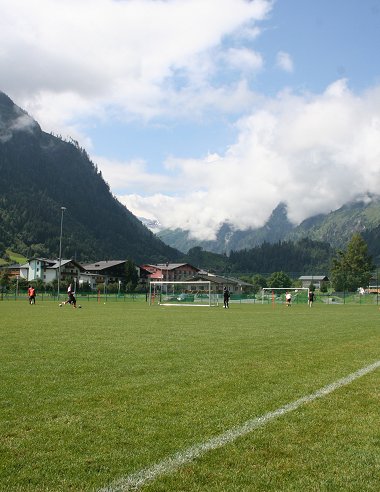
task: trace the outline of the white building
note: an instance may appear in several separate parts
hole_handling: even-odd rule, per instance
[[[74,260],[55,260],[43,258],[33,258],[20,267],[20,277],[30,281],[41,279],[44,283],[48,283],[58,279],[60,269],[61,273],[60,277],[60,281],[75,279],[79,279],[80,274],[84,271],[84,268]]]

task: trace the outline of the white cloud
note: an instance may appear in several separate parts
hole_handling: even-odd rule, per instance
[[[249,116],[239,121],[239,138],[223,156],[212,155],[200,160],[176,160],[171,162],[171,172],[176,171],[175,182],[185,184],[187,189],[180,188],[180,194],[174,196],[164,192],[147,197],[122,197],[123,202],[132,208],[137,204],[140,211],[145,209],[151,211],[154,202],[154,216],[165,226],[171,228],[186,227],[196,236],[202,239],[212,239],[223,222],[228,220],[235,228],[261,227],[279,202],[286,202],[290,219],[297,223],[315,214],[332,211],[360,195],[380,194],[380,85],[360,95],[352,94],[343,79],[330,85],[322,94],[308,94],[298,95],[291,92],[283,92],[273,99],[268,99]]]
[[[226,63],[232,67],[240,70],[244,72],[256,72],[262,68],[263,64],[263,59],[261,55],[257,53],[252,50],[245,48],[230,48],[225,55]]]
[[[100,118],[105,112],[127,118],[151,118],[171,110],[171,97],[179,99],[178,91],[173,89],[173,82],[180,69],[185,76],[188,92],[201,94],[197,100],[201,103],[203,90],[209,94],[215,90],[215,96],[207,99],[218,104],[218,84],[214,85],[210,79],[215,74],[214,55],[223,50],[222,39],[241,35],[241,29],[259,34],[257,22],[265,18],[272,6],[269,0],[170,0],[166,1],[146,0],[42,0],[35,2],[24,0],[0,0],[0,72],[2,76],[2,89],[35,117],[45,128],[62,134],[77,116]],[[244,63],[259,64],[259,55],[251,54]],[[240,85],[230,85],[229,91],[239,90]],[[50,108],[54,99],[54,115]]]
[[[264,224],[274,207],[282,201],[287,203],[290,218],[296,223],[311,215],[334,209],[361,194],[380,192],[380,87],[359,95],[352,93],[344,80],[337,81],[320,94],[301,94],[285,91],[272,98],[264,98],[251,88],[252,78],[264,68],[264,56],[251,47],[261,32],[260,23],[270,13],[273,2],[264,0],[52,0],[0,0],[0,70],[3,90],[32,115],[45,130],[76,138],[91,152],[91,141],[86,137],[84,122],[117,120],[152,119],[165,116],[182,122],[186,118],[199,118],[212,109],[218,114],[247,115],[238,122],[239,138],[223,155],[206,156],[202,159],[168,159],[162,172],[151,173],[143,160],[124,162],[97,157],[93,158],[113,190],[133,212],[148,217],[156,216],[167,227],[186,227],[195,235],[204,239],[213,237],[221,223],[228,221],[237,228],[257,227]],[[290,53],[279,51],[276,62],[279,69],[289,72],[295,71]],[[144,189],[144,195],[133,193],[136,189]]]
[[[11,139],[14,133],[20,131],[31,133],[35,130],[37,125],[33,119],[27,114],[20,110],[16,109],[12,116],[8,114],[8,118],[4,118],[4,120],[0,114],[0,142],[4,143]]]
[[[103,176],[113,191],[117,193],[119,190],[128,189],[133,189],[142,185],[147,194],[156,192],[161,189],[167,192],[178,189],[177,182],[175,178],[161,174],[155,174],[147,171],[147,164],[142,160],[136,160],[125,162],[106,158],[99,156],[92,156],[91,158],[102,171]]]
[[[277,53],[276,62],[277,67],[281,68],[280,69],[290,73],[294,71],[294,66],[292,58],[290,54],[282,51],[281,51]]]

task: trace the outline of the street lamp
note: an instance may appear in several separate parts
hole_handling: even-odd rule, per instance
[[[63,222],[63,218],[64,212],[66,209],[67,208],[62,206],[61,209],[61,217],[60,234],[59,253],[59,261],[58,280],[58,285],[57,290],[58,298],[59,300],[60,294],[60,286],[61,268],[61,264],[62,244],[62,238]]]

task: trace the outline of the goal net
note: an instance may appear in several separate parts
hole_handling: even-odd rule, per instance
[[[308,301],[309,288],[302,288],[262,288],[262,304],[266,303],[281,304],[286,302],[286,294],[288,291],[291,295],[291,303],[307,303]]]
[[[176,305],[181,306],[214,306],[218,305],[218,295],[210,281],[183,281],[151,281],[149,288],[149,305],[155,305],[172,306]]]

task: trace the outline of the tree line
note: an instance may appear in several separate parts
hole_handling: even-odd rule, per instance
[[[256,248],[237,251],[232,251],[229,256],[206,252],[199,247],[192,248],[187,254],[187,261],[193,265],[203,267],[207,265],[212,272],[224,275],[236,275],[253,284],[254,288],[258,290],[263,287],[291,287],[295,279],[291,274],[292,272],[298,275],[328,275],[335,291],[355,291],[360,287],[367,287],[376,268],[366,242],[361,235],[356,233],[352,237],[345,250],[335,250],[329,244],[305,238],[296,242],[288,241],[279,241],[274,244],[264,243]]]

